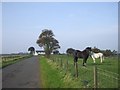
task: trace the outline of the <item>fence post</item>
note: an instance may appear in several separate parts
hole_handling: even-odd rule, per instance
[[[54,58],[52,58],[52,59],[54,63]]]
[[[66,65],[66,73],[68,70],[68,60],[67,58]]]
[[[75,63],[75,75],[78,79],[78,63],[77,62],[73,62]]]
[[[97,77],[97,66],[95,64],[94,69],[94,90],[96,90],[97,86],[98,88]]]
[[[62,59],[60,59],[60,63],[61,61],[60,65],[62,68]]]
[[[57,58],[57,65],[59,65],[59,58]]]
[[[58,64],[60,67],[60,58],[58,58]]]

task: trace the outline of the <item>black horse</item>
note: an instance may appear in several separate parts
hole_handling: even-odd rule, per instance
[[[74,59],[74,66],[76,61],[77,62],[78,62],[78,58],[82,58],[83,60],[83,65],[84,67],[86,63],[89,56],[91,49],[92,51],[91,47],[87,47],[86,49],[82,51],[78,50],[74,50],[74,55],[73,53]]]

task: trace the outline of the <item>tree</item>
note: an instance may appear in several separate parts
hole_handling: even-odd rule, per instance
[[[35,52],[35,48],[34,47],[30,47],[29,46],[28,51],[30,51],[30,54],[34,54]]]
[[[115,50],[112,51],[113,55],[117,55],[117,51]]]
[[[96,53],[100,52],[100,49],[99,49],[95,47],[91,50]]]
[[[104,55],[105,56],[111,56],[115,54],[110,50],[108,49],[104,50],[101,50],[101,51]]]
[[[105,56],[111,56],[112,55],[112,51],[108,49],[106,49],[105,54]]]
[[[60,48],[59,43],[54,37],[54,35],[52,31],[52,30],[45,29],[43,30],[42,31],[42,32],[39,37],[36,43],[41,47],[43,47],[46,55],[49,59],[49,57],[53,50],[56,50]]]
[[[68,48],[66,51],[67,54],[70,55],[68,54],[72,55],[75,50],[72,48]]]
[[[53,54],[59,54],[59,52],[60,51],[57,50],[53,51]]]

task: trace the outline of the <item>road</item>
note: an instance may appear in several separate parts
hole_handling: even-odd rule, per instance
[[[2,69],[2,88],[40,88],[41,84],[40,86],[40,69],[39,60],[37,56],[35,56],[30,58],[29,58],[18,62],[9,66],[6,67]]]

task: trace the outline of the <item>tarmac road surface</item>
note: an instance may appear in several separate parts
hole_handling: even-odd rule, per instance
[[[2,69],[2,88],[40,88],[40,69],[38,56],[34,56],[34,57],[29,58],[18,62],[9,66],[6,67]]]

